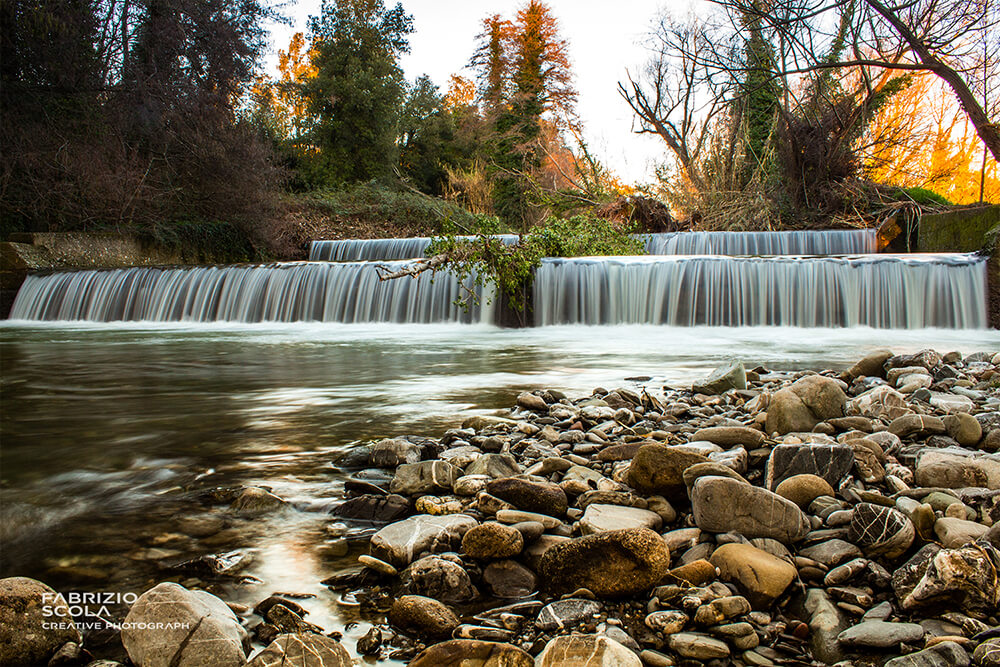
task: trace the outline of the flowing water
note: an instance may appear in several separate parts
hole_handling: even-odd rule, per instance
[[[275,591],[315,594],[302,602],[311,612],[309,619],[329,629],[345,630],[348,648],[369,626],[318,582],[355,563],[360,543],[345,557],[331,550],[328,510],[340,499],[345,475],[331,463],[339,453],[370,439],[410,434],[437,436],[469,416],[508,407],[521,390],[554,386],[576,396],[597,387],[682,385],[702,376],[730,355],[775,369],[843,368],[878,345],[909,353],[925,347],[966,352],[1000,350],[1000,332],[983,330],[895,330],[627,326],[607,327],[557,326],[509,331],[481,325],[204,324],[45,324],[13,321],[0,324],[0,437],[0,576],[35,576],[63,591],[139,592],[174,574],[157,565],[240,548],[254,557],[245,574],[257,579],[224,583],[218,590],[226,599],[253,604]],[[201,496],[206,490],[243,484],[264,484],[292,503],[292,508],[259,520],[236,519]],[[222,532],[194,529],[212,520],[223,524]]]

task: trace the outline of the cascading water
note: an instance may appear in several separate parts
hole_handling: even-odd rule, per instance
[[[642,323],[647,324],[733,326],[778,325],[808,327],[867,326],[881,328],[985,328],[985,261],[974,255],[876,255],[841,258],[807,257],[746,258],[709,256],[572,258],[543,260],[534,282],[534,315],[536,325]]]
[[[847,255],[873,253],[877,251],[877,230],[871,229],[847,230],[744,232],[683,232],[639,235],[645,239],[645,251],[651,255]]]
[[[354,323],[365,322],[424,323],[443,322],[494,322],[491,290],[478,287],[470,277],[462,286],[454,276],[444,272],[380,281],[374,263],[285,263],[273,265],[175,268],[135,268],[68,272],[29,276],[19,291],[10,315],[11,319],[98,321],[286,322],[309,321]],[[480,305],[465,309],[454,302],[470,290],[479,296]],[[405,262],[386,264],[391,270],[404,266]]]
[[[684,232],[635,235],[644,240],[646,252],[651,255],[842,255],[872,253],[877,251],[876,229],[848,230],[745,232]],[[310,261],[374,261],[407,259],[423,257],[432,239],[428,237],[409,238],[324,240],[311,242],[309,257]],[[519,237],[513,234],[495,235],[506,244],[516,243]]]
[[[429,237],[414,237],[410,238],[325,240],[314,241],[310,244],[309,261],[323,261],[342,262],[398,260],[411,259],[423,257],[427,248],[433,239]],[[502,234],[493,236],[508,244],[515,244],[520,237],[513,234]],[[456,238],[468,239],[475,238],[470,236],[461,236]]]

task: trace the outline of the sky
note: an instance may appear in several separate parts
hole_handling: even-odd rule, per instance
[[[584,135],[593,154],[628,183],[653,183],[655,165],[664,160],[666,148],[656,136],[633,134],[632,112],[617,91],[617,83],[625,78],[626,68],[635,74],[650,57],[642,43],[661,7],[674,10],[688,7],[688,0],[548,0],[548,5],[559,22],[561,34],[567,41],[579,97],[577,111],[585,126]],[[512,19],[522,2],[507,0],[401,0],[406,11],[413,16],[415,32],[410,35],[411,51],[401,59],[401,66],[410,82],[425,73],[444,91],[451,74],[472,75],[465,67],[475,48],[475,38],[485,17],[497,13]],[[269,70],[276,72],[276,50],[285,49],[294,31],[305,31],[308,17],[319,12],[320,0],[295,0],[284,10],[294,25],[273,27]]]

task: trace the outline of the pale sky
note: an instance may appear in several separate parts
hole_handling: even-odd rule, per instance
[[[647,61],[648,54],[641,44],[661,6],[686,11],[690,0],[548,0],[548,4],[559,23],[561,35],[568,41],[576,87],[579,92],[577,112],[585,125],[585,137],[593,153],[627,182],[653,182],[655,163],[663,160],[666,148],[656,136],[632,134],[632,112],[617,91],[617,82],[624,79],[626,67],[634,73]],[[522,2],[494,0],[401,0],[406,12],[413,16],[415,32],[410,35],[411,51],[400,60],[406,76],[411,81],[426,73],[444,92],[451,73],[472,77],[470,71],[463,71],[475,49],[475,37],[480,31],[483,17],[497,13],[512,19]],[[274,27],[272,37],[273,51],[286,48],[292,34],[305,29],[308,17],[319,12],[320,0],[296,0],[285,11],[295,25]],[[269,59],[270,69],[275,70],[276,55]],[[396,2],[387,0],[386,5],[392,7]]]

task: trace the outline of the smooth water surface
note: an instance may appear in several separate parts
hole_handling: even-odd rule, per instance
[[[928,347],[966,352],[1000,350],[1000,334],[994,331],[753,328],[586,327],[574,326],[518,330],[466,325],[166,325],[138,324],[94,325],[11,322],[0,324],[0,443],[0,576],[33,575],[62,590],[140,591],[169,576],[158,564],[233,549],[249,550],[255,559],[244,573],[261,581],[232,582],[220,591],[229,599],[253,604],[275,591],[317,594],[302,603],[313,612],[308,619],[329,629],[347,629],[348,647],[367,627],[318,582],[355,562],[360,544],[346,557],[330,554],[327,513],[342,494],[343,475],[330,463],[342,452],[365,440],[408,434],[437,436],[469,415],[507,408],[519,391],[550,386],[578,396],[596,387],[684,385],[702,376],[729,356],[774,369],[844,368],[877,346],[904,353]],[[235,519],[202,498],[207,489],[242,484],[264,484],[292,503],[293,508],[255,521]],[[205,518],[224,521],[225,531],[194,537],[185,526]]]

